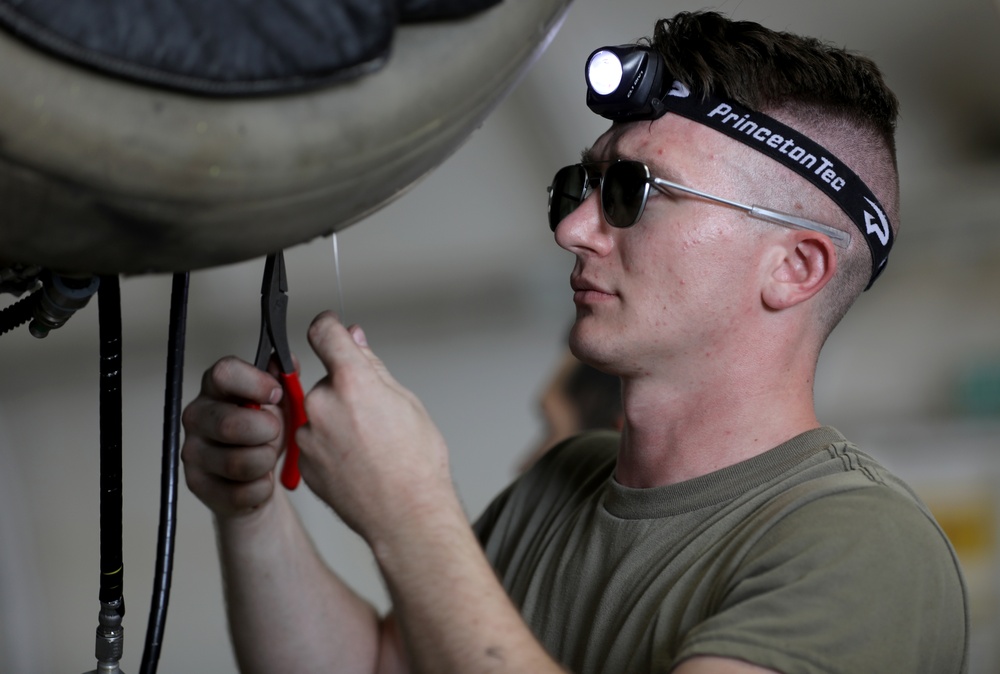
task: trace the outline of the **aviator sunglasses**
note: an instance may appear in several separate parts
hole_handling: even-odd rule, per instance
[[[640,219],[650,193],[650,185],[666,195],[679,192],[742,210],[753,218],[784,226],[818,232],[827,235],[838,247],[847,248],[851,239],[850,234],[818,222],[755,205],[750,206],[652,176],[647,165],[636,160],[619,160],[611,163],[601,175],[596,163],[581,163],[568,166],[558,170],[549,189],[548,216],[550,228],[554,232],[558,224],[578,207],[595,187],[599,187],[601,206],[604,218],[611,225],[618,228],[629,228]]]

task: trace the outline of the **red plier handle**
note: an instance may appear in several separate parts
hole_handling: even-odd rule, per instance
[[[300,451],[295,438],[296,430],[307,422],[304,406],[304,393],[289,349],[286,324],[287,312],[287,281],[282,251],[267,255],[261,291],[261,330],[255,361],[256,368],[266,371],[273,354],[279,366],[279,380],[284,391],[283,407],[285,412],[286,455],[280,478],[282,484],[288,489],[294,490],[301,480],[298,464]],[[259,409],[260,405],[252,404],[248,407]]]

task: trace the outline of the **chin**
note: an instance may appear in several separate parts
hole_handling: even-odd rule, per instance
[[[574,324],[569,337],[569,347],[574,356],[582,362],[604,372],[613,373],[611,353],[611,346],[606,339],[601,338],[592,330],[588,330],[579,320]]]

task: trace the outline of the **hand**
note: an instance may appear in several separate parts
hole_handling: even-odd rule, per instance
[[[346,330],[333,313],[325,312],[314,320],[308,331],[309,342],[328,372],[306,396],[305,406],[309,422],[296,434],[301,451],[300,468],[304,480],[316,494],[335,509],[345,522],[368,540],[372,547],[422,514],[444,507],[461,509],[452,486],[445,442],[420,401],[390,375],[382,362],[370,350],[363,332],[357,325]]]
[[[182,417],[185,430],[185,439],[181,454],[189,489],[221,519],[249,514],[269,500],[274,492],[274,468],[282,449],[283,427],[282,415],[275,406],[282,398],[282,388],[274,377],[235,357],[228,357],[219,361],[203,375],[200,395],[186,407]],[[260,410],[245,407],[248,402],[262,405]]]

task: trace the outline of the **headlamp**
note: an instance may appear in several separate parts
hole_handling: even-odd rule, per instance
[[[660,101],[671,83],[665,72],[662,57],[652,49],[638,45],[606,46],[596,50],[588,57],[586,67],[586,78],[588,86],[587,104],[593,112],[615,121],[623,120],[654,119],[663,115],[667,111]]]

